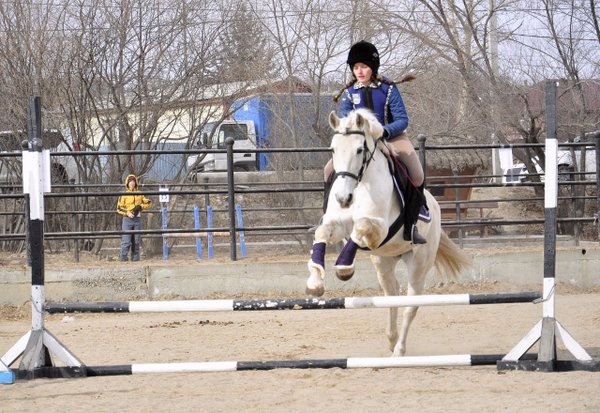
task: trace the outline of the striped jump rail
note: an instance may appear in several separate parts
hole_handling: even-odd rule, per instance
[[[471,355],[460,355],[408,356],[400,357],[380,357],[300,360],[241,361],[186,362],[176,363],[147,363],[101,366],[49,367],[42,367],[35,370],[33,376],[30,374],[26,377],[27,372],[16,371],[17,379],[45,377],[81,377],[131,375],[157,373],[188,373],[197,372],[202,373],[248,371],[261,371],[279,369],[330,369],[334,368],[347,369],[374,368],[444,367],[453,366],[479,366],[494,365],[503,358],[503,354]],[[524,359],[535,360],[537,354],[527,354]]]
[[[237,300],[233,299],[221,300],[186,300],[164,301],[125,301],[84,303],[70,302],[49,302],[45,304],[44,310],[49,313],[112,313],[127,312],[131,313],[146,312],[207,312],[240,311],[295,310],[351,309],[455,305],[468,305],[514,303],[538,302],[541,298],[541,292],[532,291],[530,292],[482,294],[458,294],[436,295],[355,297],[335,298],[310,298]]]

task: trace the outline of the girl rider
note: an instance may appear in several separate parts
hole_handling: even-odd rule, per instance
[[[367,41],[360,41],[352,46],[348,55],[347,62],[353,74],[353,79],[334,100],[338,101],[341,94],[341,101],[338,113],[339,117],[345,117],[352,109],[367,108],[374,112],[384,129],[383,138],[387,144],[406,166],[409,174],[408,185],[412,184],[415,188],[408,188],[406,196],[406,206],[404,229],[404,239],[415,244],[426,244],[425,238],[418,233],[416,222],[420,208],[424,201],[423,191],[424,175],[420,161],[405,131],[408,126],[408,116],[401,95],[395,83],[379,75],[378,71],[380,63],[379,54],[375,46]],[[331,159],[324,168],[325,181],[329,183],[333,174],[333,164]]]

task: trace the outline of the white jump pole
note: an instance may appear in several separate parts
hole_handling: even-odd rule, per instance
[[[546,128],[547,133],[545,145],[545,187],[544,267],[543,284],[543,311],[542,318],[526,335],[497,365],[499,370],[505,370],[512,369],[538,371],[559,371],[564,363],[560,363],[557,359],[556,346],[556,337],[560,338],[567,349],[577,360],[569,363],[574,370],[590,370],[597,371],[600,363],[593,360],[583,347],[579,344],[555,318],[555,297],[556,287],[555,274],[556,252],[557,200],[558,195],[557,136],[556,102],[557,98],[557,80],[547,80],[545,86]],[[521,358],[538,340],[540,344],[537,361],[523,360]]]

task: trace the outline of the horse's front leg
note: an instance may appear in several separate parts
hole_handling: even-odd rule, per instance
[[[382,219],[364,217],[357,220],[354,226],[350,238],[344,247],[334,266],[338,278],[343,281],[347,281],[354,275],[355,259],[356,254],[359,247],[365,247],[372,250],[377,248],[383,240],[386,233]]]
[[[371,260],[376,270],[379,283],[383,291],[385,296],[395,296],[399,295],[399,286],[395,274],[395,270],[399,257],[386,257],[371,255]],[[397,327],[398,309],[397,307],[390,307],[388,321],[386,328],[386,333],[388,340],[390,349],[393,353],[394,356],[400,355],[395,352],[397,345],[399,336]]]
[[[361,217],[355,221],[355,222],[351,236],[354,241],[360,246],[373,250],[377,249],[386,236],[388,228],[383,219],[374,217]]]
[[[308,261],[309,277],[306,284],[306,293],[313,296],[322,296],[324,293],[325,259],[326,245],[336,243],[344,238],[343,225],[337,220],[330,221],[325,218],[323,224],[318,227],[315,232],[315,236],[311,253],[311,259]]]

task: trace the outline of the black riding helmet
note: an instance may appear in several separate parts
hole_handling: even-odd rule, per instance
[[[352,71],[355,64],[360,62],[370,67],[373,73],[373,76],[377,75],[378,70],[380,63],[379,54],[376,47],[372,44],[363,40],[354,44],[350,49],[347,60],[347,63]]]

